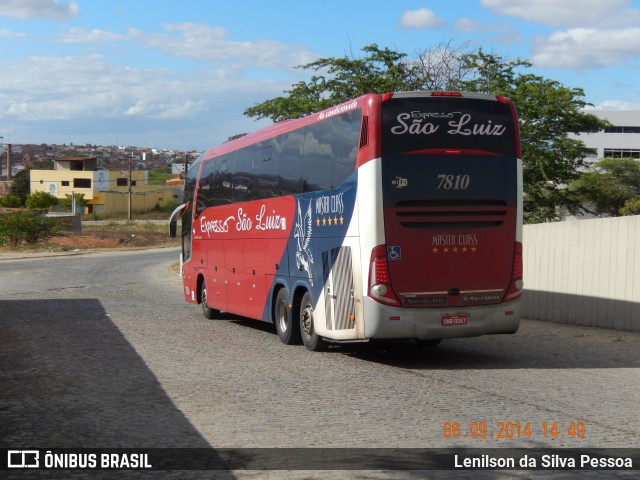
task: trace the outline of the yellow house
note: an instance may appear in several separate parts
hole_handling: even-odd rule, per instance
[[[130,210],[134,212],[143,212],[152,210],[156,205],[161,205],[173,198],[175,189],[167,185],[148,185],[148,170],[118,170],[114,171],[102,170],[97,170],[97,157],[67,157],[54,160],[54,170],[31,170],[30,175],[31,193],[42,191],[50,193],[58,198],[63,199],[74,194],[84,194],[84,198],[88,203],[84,210],[85,215],[94,213],[109,215],[127,214]]]

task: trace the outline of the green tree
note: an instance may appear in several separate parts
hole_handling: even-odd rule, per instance
[[[640,198],[640,163],[633,158],[605,158],[595,163],[572,182],[567,190],[569,196],[573,198],[575,207],[571,210],[574,212],[582,210],[597,215],[603,214],[613,216],[634,214],[635,209]]]
[[[25,202],[25,206],[30,209],[39,209],[46,210],[58,204],[58,198],[51,194],[47,192],[42,191],[38,191],[28,195]]]
[[[333,58],[322,58],[296,68],[318,72],[308,81],[301,81],[295,84],[282,96],[271,99],[246,109],[244,114],[258,119],[269,118],[275,122],[302,117],[367,93],[407,90],[407,86],[415,78],[416,66],[402,60],[407,55],[387,48],[381,49],[375,43],[362,48],[365,56],[358,58],[353,57]]]
[[[63,209],[71,211],[72,206],[72,195],[65,194],[65,198],[59,200],[59,204]],[[76,207],[84,207],[89,203],[84,197],[84,193],[75,193]],[[71,212],[74,213],[76,212]]]
[[[54,219],[45,216],[38,212],[27,210],[0,215],[0,245],[7,243],[16,246],[22,243],[34,243],[41,239],[45,239],[58,234],[62,231],[62,226],[60,222]]]
[[[13,182],[10,189],[10,194],[14,195],[20,199],[20,205],[24,205],[27,197],[30,192],[30,172],[28,169],[24,169],[15,174],[13,178]]]
[[[243,132],[245,133],[234,134],[236,135],[229,136],[225,142],[226,143],[235,140],[244,136],[247,135],[247,132]]]
[[[43,170],[53,170],[54,168],[54,164],[52,160],[47,158],[46,158],[42,160],[34,161],[32,164],[32,169]]]
[[[22,206],[21,199],[14,195],[10,194],[2,197],[0,197],[0,206],[6,208],[17,208],[21,206]]]
[[[578,176],[584,159],[591,151],[581,141],[568,137],[572,133],[596,132],[610,124],[593,115],[584,112],[584,108],[590,105],[584,99],[584,91],[579,88],[568,88],[555,81],[521,71],[532,66],[528,61],[520,60],[510,61],[498,56],[480,51],[462,56],[471,77],[461,81],[461,89],[510,97],[516,106],[521,132],[524,185],[524,214],[526,223],[535,223],[557,219],[558,207],[576,208],[573,197],[566,194],[566,185]]]
[[[640,215],[640,197],[636,197],[625,201],[624,205],[619,211],[620,216]]]

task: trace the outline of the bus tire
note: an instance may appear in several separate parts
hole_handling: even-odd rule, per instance
[[[294,322],[291,309],[289,303],[289,297],[288,290],[283,287],[278,292],[274,305],[274,321],[279,338],[281,342],[287,345],[301,344],[300,330],[298,322]]]
[[[303,296],[299,306],[299,323],[302,340],[306,348],[312,351],[321,351],[326,350],[328,346],[327,342],[316,333],[314,323],[312,298],[310,293],[307,291]]]
[[[220,318],[220,310],[218,310],[209,306],[207,300],[208,296],[207,295],[207,290],[206,283],[203,278],[202,284],[201,291],[200,297],[201,295],[201,304],[204,317],[208,319],[216,319]]]

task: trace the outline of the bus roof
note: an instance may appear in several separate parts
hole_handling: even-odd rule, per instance
[[[369,103],[366,100],[382,96],[379,94],[367,94],[355,99],[330,107],[326,109],[301,118],[281,121],[233,140],[211,148],[207,150],[203,158],[205,160],[227,153],[237,150],[246,146],[254,144],[297,129],[348,111],[360,108]]]

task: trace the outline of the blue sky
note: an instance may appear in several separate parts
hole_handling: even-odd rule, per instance
[[[444,43],[483,49],[511,59],[520,58],[534,62],[531,72],[585,90],[586,100],[601,109],[640,109],[639,61],[640,57],[640,0],[411,0],[403,1],[317,0],[313,1],[261,0],[212,1],[194,0],[0,0],[0,135],[5,143],[38,143],[118,145],[201,150],[220,143],[233,134],[255,130],[269,123],[246,118],[242,112],[248,107],[278,95],[298,81],[307,79],[307,73],[291,67],[322,57],[358,56],[363,46],[373,43],[416,57],[417,53]]]

